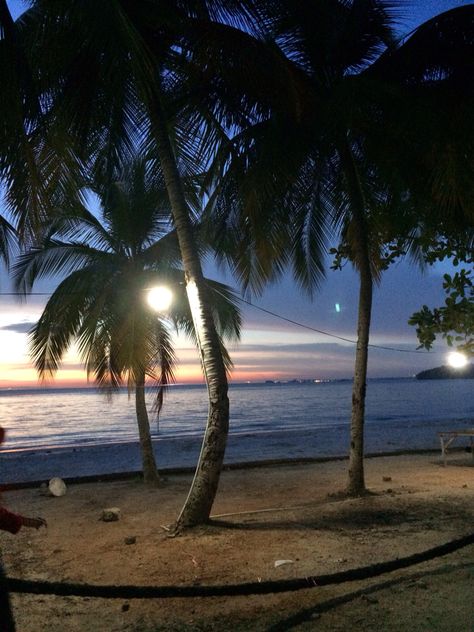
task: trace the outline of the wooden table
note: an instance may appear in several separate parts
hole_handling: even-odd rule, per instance
[[[446,466],[448,448],[456,438],[461,437],[469,437],[470,439],[471,455],[474,461],[474,429],[464,429],[462,430],[454,430],[450,431],[438,432],[438,435],[440,439],[441,447],[441,452],[444,464]]]

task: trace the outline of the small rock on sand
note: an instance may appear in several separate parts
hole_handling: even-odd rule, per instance
[[[109,522],[118,521],[120,518],[120,509],[116,507],[112,507],[110,508],[106,508],[102,510],[102,512],[100,520],[104,521],[105,522]]]

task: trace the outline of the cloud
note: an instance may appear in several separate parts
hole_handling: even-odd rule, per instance
[[[13,323],[6,325],[0,327],[0,330],[11,331],[18,333],[28,333],[31,329],[36,323],[33,321],[24,321],[17,323]]]
[[[84,364],[79,362],[73,363],[75,362],[69,362],[65,361],[61,364],[60,369],[62,371],[84,371]]]
[[[263,344],[246,344],[236,345],[231,351],[235,353],[240,351],[256,353],[261,352],[284,353],[312,353],[324,351],[325,352],[337,352],[346,351],[353,348],[353,345],[333,343],[297,343],[287,344],[283,343]]]

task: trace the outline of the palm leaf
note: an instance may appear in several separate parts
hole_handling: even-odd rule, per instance
[[[152,340],[153,360],[149,363],[150,367],[158,367],[158,372],[148,370],[148,376],[153,379],[158,387],[155,400],[153,407],[153,411],[158,419],[163,406],[164,397],[169,385],[175,381],[175,376],[174,371],[176,364],[176,356],[174,352],[173,343],[170,333],[166,327],[159,320],[156,324],[154,339]]]

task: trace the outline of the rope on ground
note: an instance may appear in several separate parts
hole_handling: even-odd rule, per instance
[[[67,596],[132,599],[231,596],[254,595],[288,592],[370,578],[405,568],[449,554],[470,545],[474,544],[474,533],[462,537],[412,555],[375,564],[329,574],[317,575],[301,578],[222,585],[160,586],[112,585],[100,585],[53,582],[10,578],[6,578],[2,583],[10,592]]]

